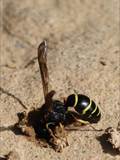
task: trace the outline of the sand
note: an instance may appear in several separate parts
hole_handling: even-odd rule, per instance
[[[93,127],[105,129],[111,126],[116,127],[118,122],[120,119],[120,111],[119,70],[119,33],[119,5],[120,5],[118,0],[102,0],[98,1],[92,0],[71,0],[67,1],[61,0],[15,0],[1,0],[1,45],[1,56],[0,67],[1,77],[0,81],[1,91],[0,117],[1,117],[0,127],[7,127],[14,124],[18,121],[17,113],[25,110],[25,105],[29,111],[32,107],[38,108],[44,101],[41,78],[37,58],[37,49],[39,44],[45,39],[48,41],[48,64],[51,88],[56,90],[57,93],[55,97],[58,99],[63,96],[67,96],[77,90],[79,93],[87,95],[98,104],[102,113],[102,117],[100,122],[94,125]],[[119,160],[120,156],[108,147],[110,146],[104,146],[97,137],[101,136],[102,132],[86,131],[73,131],[68,136],[69,146],[64,149],[62,153],[57,153],[51,148],[45,148],[37,146],[32,142],[28,141],[24,136],[16,134],[10,130],[6,130],[0,133],[1,140],[0,144],[1,160],[2,156],[7,154],[11,151],[17,152],[21,160],[87,160]]]

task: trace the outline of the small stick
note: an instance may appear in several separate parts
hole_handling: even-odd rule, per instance
[[[4,94],[5,94],[15,99],[15,101],[16,99],[18,103],[19,101],[19,103],[23,108],[27,109],[27,108],[20,99],[13,94],[4,89],[5,88],[0,87],[0,91]]]

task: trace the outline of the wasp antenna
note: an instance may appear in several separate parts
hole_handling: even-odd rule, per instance
[[[47,43],[45,39],[39,46],[38,49],[38,60],[40,71],[41,76],[42,80],[43,90],[44,94],[44,98],[46,101],[46,97],[49,91],[48,89],[50,88],[48,88],[49,84],[49,77],[47,65]]]

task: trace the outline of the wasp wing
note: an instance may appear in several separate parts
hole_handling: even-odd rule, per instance
[[[44,97],[46,101],[46,97],[48,93],[49,78],[49,77],[47,65],[47,45],[46,41],[44,41],[39,45],[38,50],[38,61],[41,75],[43,88],[44,96]]]
[[[39,45],[38,50],[38,60],[40,71],[41,76],[42,80],[43,90],[45,102],[45,105],[44,105],[47,111],[48,110],[50,111],[52,104],[52,97],[54,96],[55,92],[54,90],[50,91],[49,82],[49,76],[47,64],[47,43],[45,40]]]

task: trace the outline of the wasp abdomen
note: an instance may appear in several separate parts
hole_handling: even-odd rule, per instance
[[[71,107],[73,106],[77,112],[81,115],[82,119],[86,120],[90,122],[95,122],[99,121],[99,120],[101,116],[101,115],[100,111],[98,107],[93,100],[92,100],[88,97],[84,95],[78,94],[74,94],[70,95],[67,99],[67,103],[66,101],[67,106],[71,106]]]

